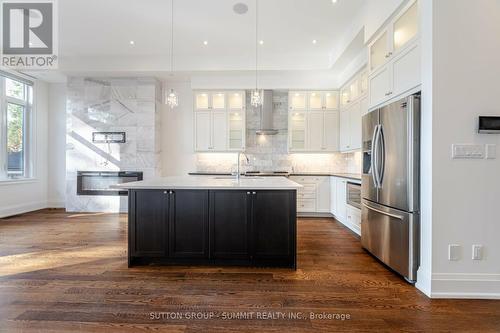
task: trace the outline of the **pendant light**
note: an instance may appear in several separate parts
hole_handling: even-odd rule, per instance
[[[170,77],[173,78],[174,51],[174,0],[171,0],[171,34],[170,57]],[[175,89],[171,88],[168,93],[165,94],[165,104],[167,104],[170,108],[172,110],[176,107],[177,107],[179,103],[179,99],[177,93],[173,90]]]
[[[255,42],[254,40],[255,46],[255,89],[251,94],[251,105],[256,108],[260,107],[263,104],[262,93],[258,88],[258,32],[258,0],[255,0]]]

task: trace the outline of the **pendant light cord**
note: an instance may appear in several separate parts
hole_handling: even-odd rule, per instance
[[[174,56],[173,52],[174,46],[174,0],[171,0],[171,36],[170,55],[170,70],[172,76],[173,74],[173,70]]]
[[[255,17],[255,89],[257,92],[258,88],[258,0],[255,0],[255,6],[256,10]]]

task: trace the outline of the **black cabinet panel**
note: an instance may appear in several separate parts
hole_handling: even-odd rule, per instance
[[[211,257],[215,259],[250,259],[249,239],[251,223],[250,224],[251,212],[251,192],[231,190],[210,191],[210,223],[211,245]]]
[[[293,191],[258,191],[254,197],[253,206],[253,230],[254,228],[253,237],[254,255],[256,259],[262,258],[262,259],[282,257],[291,257],[295,251],[295,219],[295,210],[290,205],[295,201]]]
[[[150,257],[161,257],[166,255],[166,239],[167,225],[166,221],[167,211],[167,196],[164,191],[154,190],[143,190],[141,191],[131,191],[129,198],[130,202],[129,207],[129,250],[133,256]]]
[[[208,258],[208,191],[204,190],[177,190],[170,193],[169,216],[169,256],[173,258]]]

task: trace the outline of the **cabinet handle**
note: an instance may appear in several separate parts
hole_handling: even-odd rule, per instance
[[[174,191],[169,191],[169,194],[174,194]]]
[[[247,195],[250,195],[251,193],[252,192],[247,192]]]
[[[256,195],[256,192],[251,193],[254,195]]]
[[[164,194],[168,194],[168,192],[166,191],[164,191]]]

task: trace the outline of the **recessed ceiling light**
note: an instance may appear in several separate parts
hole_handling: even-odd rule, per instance
[[[263,39],[262,41],[261,39],[259,42],[260,45],[263,45],[264,43]]]
[[[312,44],[317,44],[317,40],[315,38],[313,41],[312,39]]]
[[[208,41],[204,40],[206,41],[203,41],[204,46],[205,45],[208,45]]]
[[[233,11],[237,14],[242,15],[247,13],[248,11],[248,6],[244,3],[238,3],[233,6]]]
[[[336,4],[338,0],[331,0],[332,2],[332,4]]]
[[[129,43],[131,45],[135,45],[135,43],[132,39]]]

